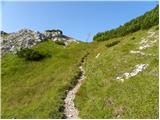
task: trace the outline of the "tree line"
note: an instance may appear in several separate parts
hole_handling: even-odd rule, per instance
[[[147,12],[143,15],[131,20],[132,21],[130,21],[126,23],[122,26],[119,26],[118,28],[103,32],[97,33],[93,38],[94,41],[104,41],[109,39],[123,36],[128,34],[131,33],[135,32],[139,30],[147,29],[151,27],[159,24],[159,6],[158,4],[155,8],[148,12]]]

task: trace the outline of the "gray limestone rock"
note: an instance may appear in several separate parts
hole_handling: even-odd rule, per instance
[[[49,39],[53,41],[60,41],[64,42],[66,46],[70,43],[73,42],[77,42],[77,43],[79,42],[74,39],[67,36],[63,35],[62,31],[58,30],[46,30],[46,31],[42,33],[33,31],[29,29],[21,29],[21,30],[15,33],[10,33],[7,37],[3,38],[2,36],[0,37],[1,43],[1,51],[2,55],[6,53],[6,52],[10,52],[15,53],[21,49],[24,48],[30,48],[34,45],[38,44],[38,43]]]

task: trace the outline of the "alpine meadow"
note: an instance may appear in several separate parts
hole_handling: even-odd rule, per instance
[[[64,34],[62,30],[58,29],[49,29],[42,32],[36,31],[26,28],[20,30],[16,32],[10,33],[6,31],[1,31],[1,114],[1,118],[4,119],[66,119],[159,119],[159,38],[159,5],[156,5],[153,9],[123,24],[116,28],[95,34],[92,42],[84,42]],[[105,12],[103,14],[105,17]]]

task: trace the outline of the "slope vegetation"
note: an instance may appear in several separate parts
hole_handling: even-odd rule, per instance
[[[27,61],[23,58],[19,58],[17,55],[11,54],[6,54],[2,59],[2,118],[63,118],[63,109],[64,99],[66,95],[66,90],[70,89],[75,83],[76,77],[79,73],[79,66],[81,59],[86,53],[86,44],[82,43],[77,44],[73,44],[66,48],[62,45],[58,45],[51,41],[46,41],[36,45],[33,49],[37,50],[45,54],[50,54],[50,57],[44,59],[40,61]]]
[[[96,34],[93,39],[95,40],[93,41],[103,41],[113,38],[120,37],[126,35],[130,33],[137,32],[135,31],[147,29],[151,27],[159,24],[159,5],[157,5],[154,9],[148,12],[147,12],[143,15],[131,20],[131,21],[128,22],[124,24],[124,25],[114,29],[108,31],[102,32]]]
[[[95,48],[92,52],[88,57],[84,67],[86,79],[82,86],[77,94],[75,102],[77,107],[79,110],[79,117],[82,118],[158,118],[158,32],[157,27],[153,27],[152,29],[140,31],[123,37],[108,40],[103,42],[95,43]],[[117,44],[111,44],[118,40]]]
[[[2,80],[2,118],[65,118],[65,110],[68,115],[67,118],[72,118],[74,117],[69,110],[73,110],[74,114],[76,110],[76,118],[158,118],[158,100],[159,102],[158,91],[159,86],[158,81],[158,42],[159,34],[158,36],[159,29],[157,21],[159,17],[158,12],[158,5],[156,8],[137,18],[116,29],[110,31],[97,34],[94,38],[95,41],[91,43],[76,42],[72,42],[66,46],[62,43],[49,40],[42,41],[35,45],[33,47],[29,52],[20,54],[21,58],[17,54],[7,53],[2,57],[2,74],[1,72]],[[43,60],[38,57],[42,55],[47,55],[47,57],[43,57]]]

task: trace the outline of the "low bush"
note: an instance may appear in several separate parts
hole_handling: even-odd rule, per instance
[[[135,38],[136,37],[131,37],[131,40],[134,40]]]
[[[156,25],[155,30],[159,30],[159,26],[157,26]]]
[[[21,57],[25,58],[25,60],[38,61],[39,61],[45,57],[47,56],[39,52],[32,49],[26,48],[25,49],[21,49],[19,52],[18,50],[17,54],[20,58]]]
[[[51,30],[46,30],[46,32],[60,32],[58,33],[63,34],[63,32],[61,30],[57,29],[58,30],[53,29]]]
[[[105,45],[107,48],[117,45],[120,41],[115,41],[108,43]]]
[[[65,46],[65,43],[62,41],[55,41],[56,44]]]

